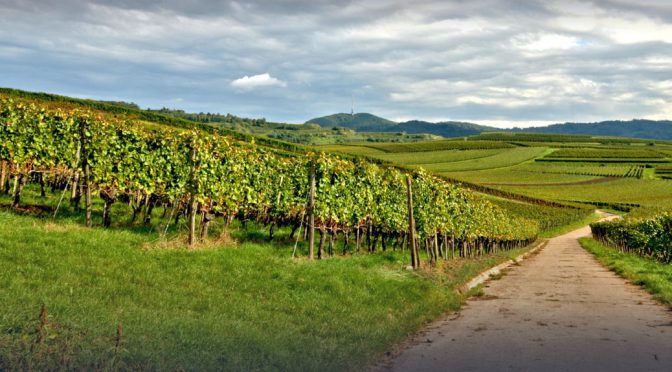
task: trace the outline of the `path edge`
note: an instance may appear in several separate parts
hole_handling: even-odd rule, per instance
[[[486,282],[493,276],[498,275],[504,270],[519,263],[537,253],[547,245],[550,239],[543,239],[537,243],[537,245],[524,253],[516,257],[484,271],[480,273],[464,284],[457,289],[460,294],[465,294],[474,288]]]
[[[450,320],[450,317],[458,314],[464,305],[463,303],[458,310],[447,312],[433,320],[402,340],[392,345],[390,350],[384,353],[380,353],[369,361],[363,370],[374,372],[385,372],[390,370],[389,362],[395,359],[415,337],[421,334],[429,326],[434,323],[444,320]],[[469,291],[474,288],[490,279],[492,275],[498,275],[503,270],[533,256],[539,252],[549,243],[550,239],[542,239],[535,244],[532,248],[517,256],[482,272],[475,276],[466,283],[456,288],[455,291],[465,297]]]

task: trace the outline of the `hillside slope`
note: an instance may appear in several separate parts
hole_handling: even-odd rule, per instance
[[[338,114],[312,119],[305,123],[316,123],[324,127],[331,127],[338,126],[356,130],[360,132],[402,132],[410,134],[426,133],[446,137],[459,137],[477,135],[484,132],[499,132],[503,131],[525,133],[523,132],[618,137],[666,140],[672,140],[672,120],[656,120],[635,119],[627,121],[605,121],[593,123],[564,123],[541,127],[517,128],[508,129],[496,128],[467,122],[449,121],[434,123],[426,121],[414,120],[398,123],[368,113],[354,114]]]
[[[653,120],[641,120],[637,119],[628,121],[606,121],[595,123],[572,123],[556,124],[545,127],[522,128],[514,128],[513,131],[522,132],[552,133],[563,134],[595,135],[604,136],[612,136],[651,139],[672,140],[672,121],[668,120],[655,121]]]
[[[448,121],[444,122],[435,123],[413,120],[397,124],[396,129],[401,132],[412,133],[427,133],[439,135],[446,137],[457,137],[477,135],[483,132],[491,132],[500,131],[502,129],[465,122]]]
[[[501,129],[464,122],[456,122],[450,121],[435,123],[425,121],[413,120],[399,123],[367,113],[358,113],[353,115],[349,114],[340,113],[312,119],[307,121],[306,124],[311,123],[317,124],[323,127],[342,127],[355,130],[361,132],[404,132],[410,134],[417,134],[421,133],[432,134],[447,137],[457,137],[475,135],[485,132],[499,131]]]
[[[335,114],[312,119],[307,121],[306,124],[311,123],[317,124],[323,127],[333,127],[337,126],[356,130],[369,132],[376,131],[385,131],[386,128],[393,127],[398,124],[394,122],[368,113],[358,113],[353,115],[344,113]]]

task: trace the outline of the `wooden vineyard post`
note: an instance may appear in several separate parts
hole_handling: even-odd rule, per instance
[[[91,207],[92,209],[91,201],[90,178],[90,169],[88,160],[88,152],[87,145],[88,147],[87,133],[87,123],[83,118],[80,122],[81,148],[82,164],[84,180],[83,181],[83,186],[85,193],[86,224],[87,228],[92,226],[91,213]]]
[[[188,218],[189,228],[188,245],[191,249],[193,247],[195,240],[196,216],[198,204],[196,198],[197,185],[196,170],[196,144],[192,139],[191,160],[191,176],[193,184],[192,186],[193,190],[187,207],[188,209]]]
[[[409,237],[408,241],[410,246],[409,247],[411,255],[412,266],[414,269],[420,267],[420,263],[417,246],[415,230],[415,222],[413,214],[413,204],[412,187],[412,183],[410,175],[407,175],[406,182],[407,180],[407,203],[409,226]]]
[[[315,221],[314,217],[315,199],[316,179],[316,175],[315,166],[316,165],[312,164],[310,170],[310,185],[308,209],[308,232],[309,254],[309,259],[312,260],[314,259],[314,247]]]
[[[7,180],[8,162],[4,160],[0,160],[0,194],[5,192],[5,185]]]
[[[198,207],[198,203],[192,195],[189,206],[188,205],[189,211],[189,229],[188,244],[190,248],[194,246],[195,240],[196,217]]]
[[[71,193],[70,202],[73,207],[77,210],[79,209],[79,197],[81,196],[79,193],[79,182],[80,174],[77,169],[79,165],[80,161],[81,153],[81,138],[80,141],[80,146],[78,146],[76,151],[75,158],[72,164],[72,169],[74,169],[73,179],[71,187]]]

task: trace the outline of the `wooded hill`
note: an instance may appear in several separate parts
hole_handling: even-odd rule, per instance
[[[361,132],[390,132],[423,133],[438,135],[445,137],[457,137],[477,135],[483,132],[521,132],[544,133],[622,137],[667,140],[672,140],[672,121],[668,120],[659,121],[636,119],[628,121],[606,121],[594,123],[573,123],[555,124],[544,127],[502,129],[465,122],[449,121],[435,123],[424,121],[414,120],[398,123],[366,113],[360,113],[352,115],[340,113],[309,120],[305,123],[314,123],[324,127],[332,127],[337,126],[352,129]]]

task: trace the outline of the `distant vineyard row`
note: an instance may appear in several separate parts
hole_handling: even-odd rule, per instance
[[[448,140],[440,140],[438,141],[427,141],[403,143],[371,143],[361,144],[355,143],[351,146],[363,146],[389,153],[425,152],[447,150],[481,150],[511,148],[516,146],[500,141]],[[343,144],[343,146],[348,146],[351,144]]]
[[[606,159],[657,159],[664,158],[665,155],[653,150],[630,149],[626,150],[608,149],[572,148],[570,149],[564,148],[555,151],[552,153],[546,156],[546,158],[569,158]]]
[[[574,167],[568,166],[557,166],[549,167],[549,169],[535,169],[534,171],[540,173],[559,174],[582,175],[601,177],[614,177],[637,178],[642,178],[645,166],[641,165],[625,166],[600,166],[595,165],[591,166],[578,166]]]

